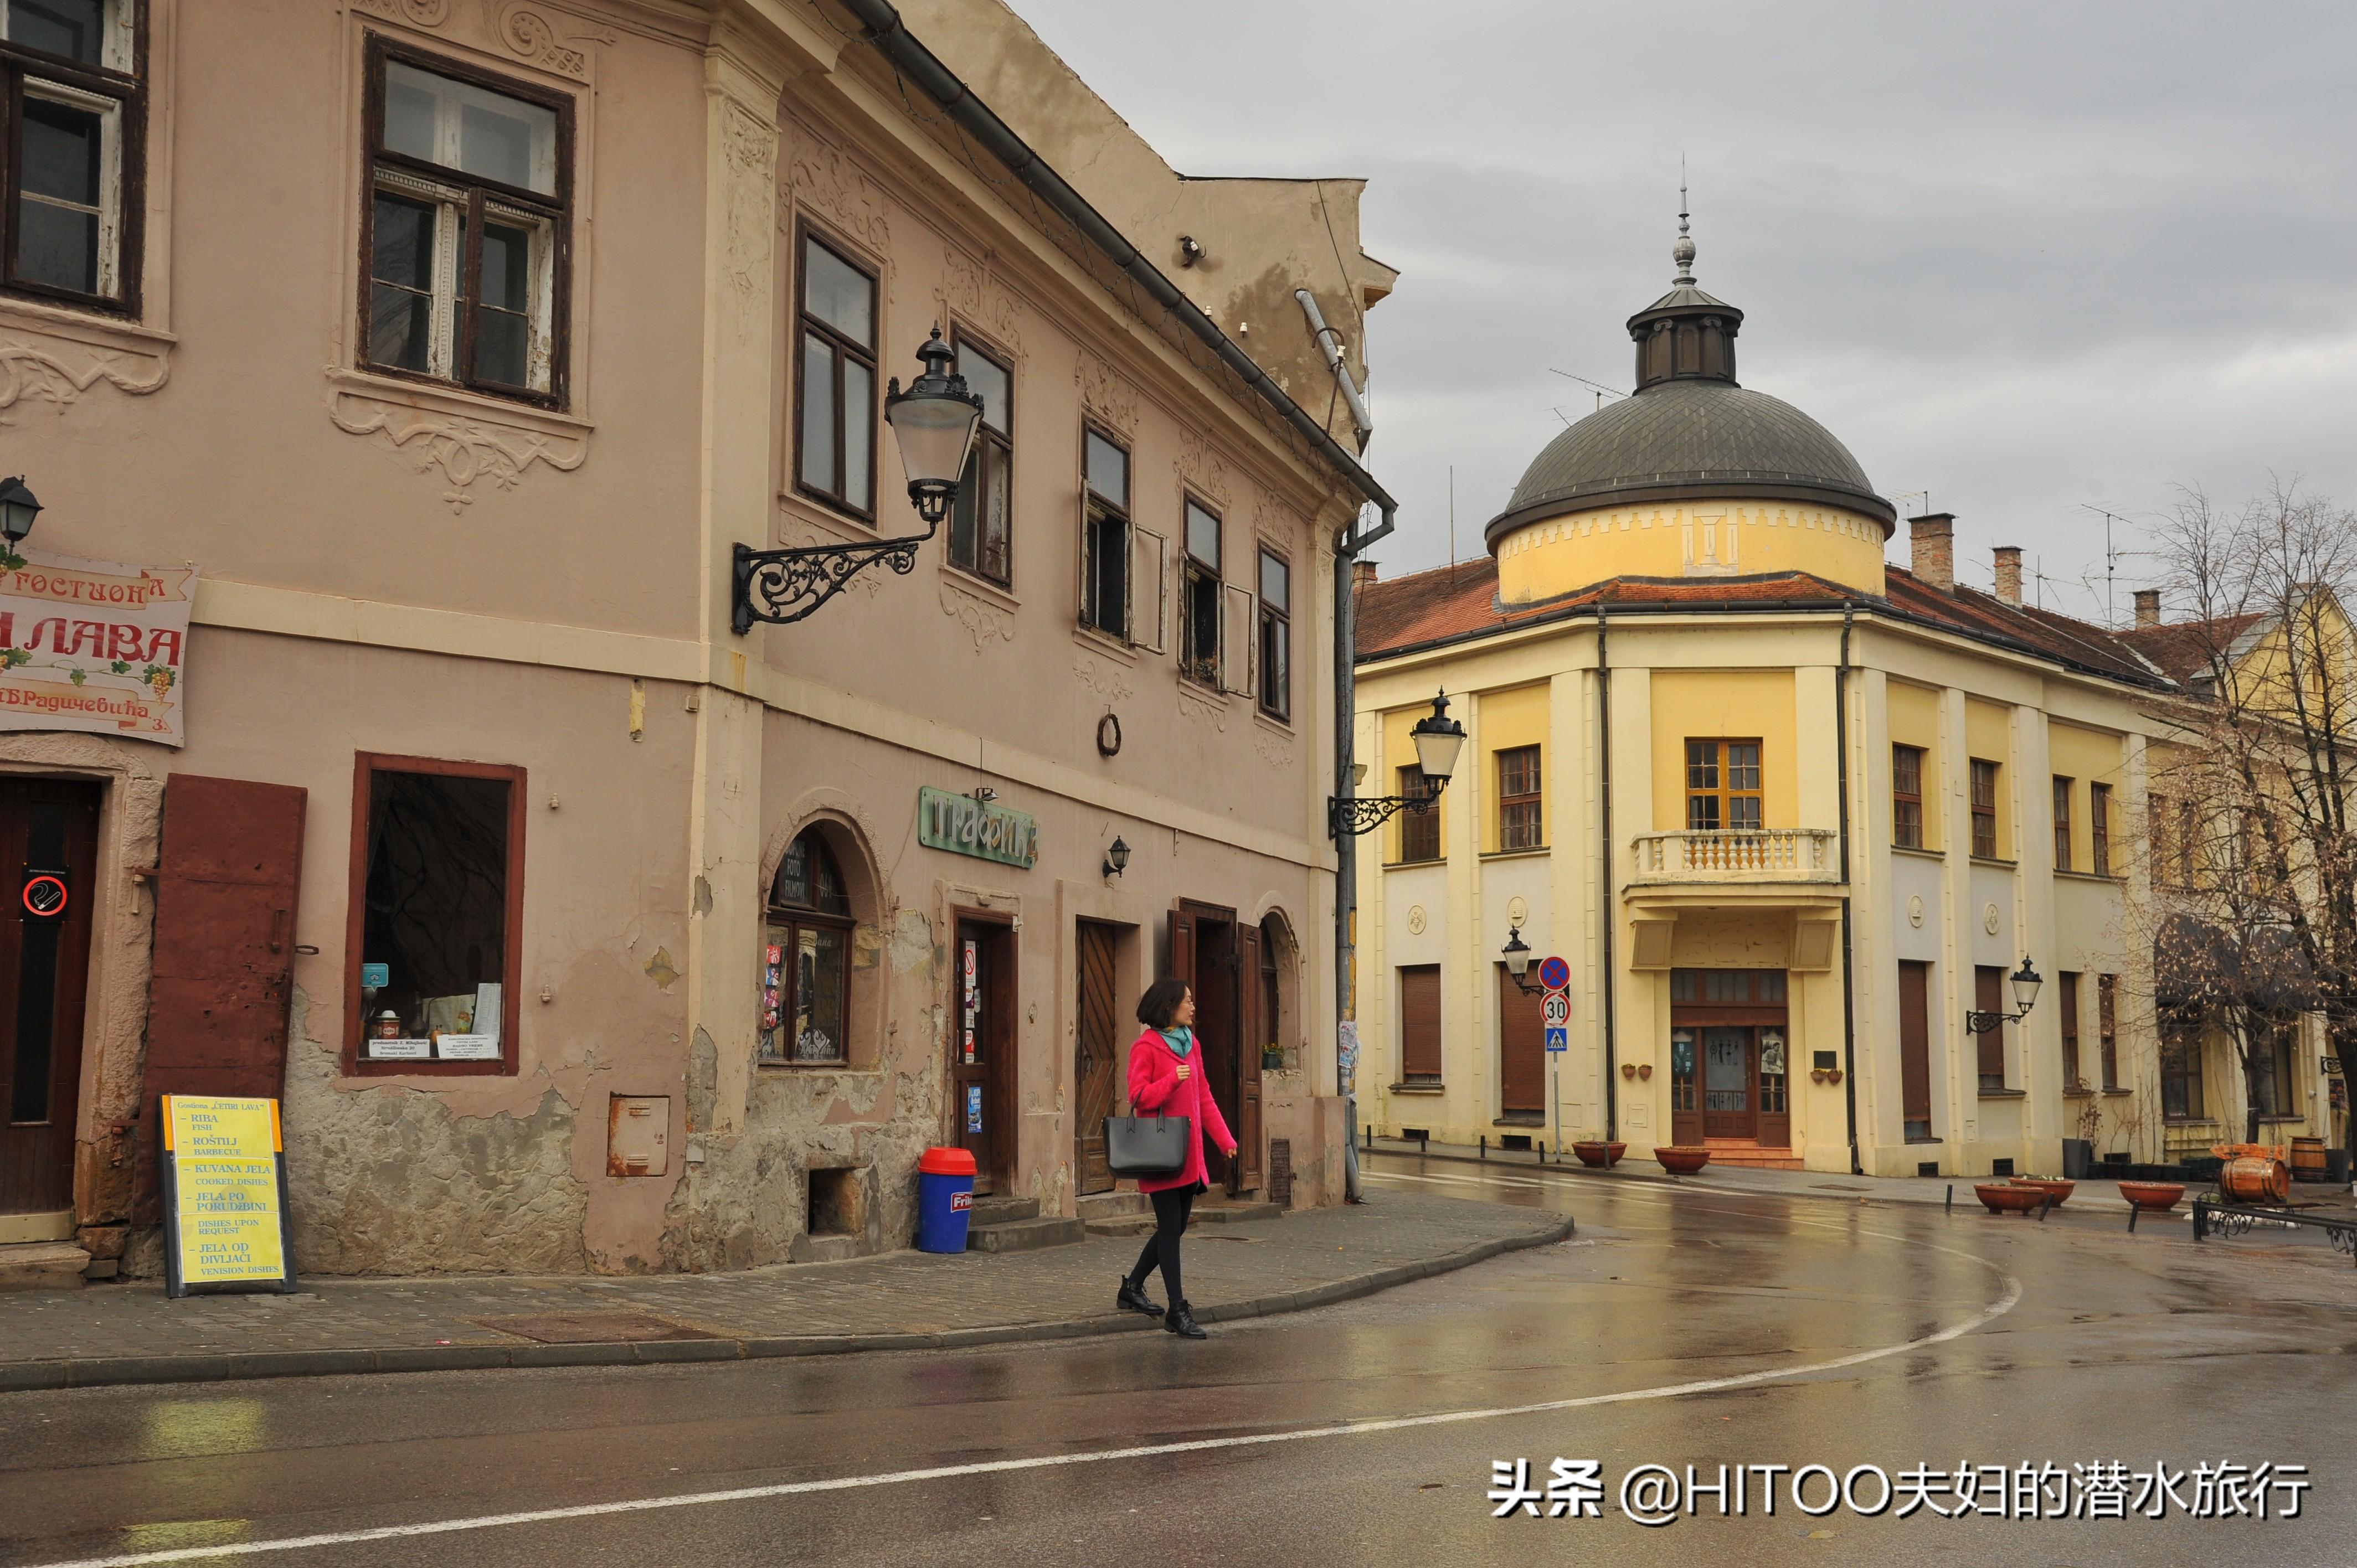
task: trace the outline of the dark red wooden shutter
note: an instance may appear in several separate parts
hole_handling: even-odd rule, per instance
[[[1401,1069],[1404,1082],[1440,1082],[1442,1068],[1441,978],[1438,965],[1405,966],[1400,970],[1401,995]]]
[[[1545,1107],[1544,1072],[1544,993],[1535,991],[1526,993],[1517,987],[1502,964],[1495,965],[1499,990],[1501,1112],[1511,1113],[1543,1113]]]
[[[167,780],[163,817],[139,1148],[138,1219],[151,1224],[160,1216],[156,1166],[159,1098],[164,1092],[275,1098],[283,1094],[306,792],[300,788],[176,774]]]
[[[1999,1026],[1978,1035],[1978,1072],[1981,1090],[2005,1088],[2006,1068],[2004,1026]],[[1975,1007],[1985,1014],[1996,1015],[2003,1014],[2005,970],[1992,966],[1978,966],[1975,970]]]
[[[1902,961],[1899,966],[1899,991],[1903,1119],[1910,1125],[1906,1136],[1930,1138],[1931,1096],[1929,1053],[1929,964]]]

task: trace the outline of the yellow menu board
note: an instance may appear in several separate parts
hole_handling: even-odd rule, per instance
[[[296,1289],[285,1236],[285,1185],[278,1101],[168,1095],[162,1097],[168,1295],[184,1296],[193,1285],[264,1283],[288,1293]]]

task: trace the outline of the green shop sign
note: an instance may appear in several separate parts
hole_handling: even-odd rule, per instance
[[[920,843],[926,847],[1025,868],[1035,865],[1039,854],[1039,832],[1034,819],[1026,813],[929,787],[921,787],[919,803]]]

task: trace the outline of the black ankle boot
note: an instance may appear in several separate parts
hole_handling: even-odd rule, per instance
[[[1187,1338],[1200,1340],[1207,1338],[1206,1331],[1197,1324],[1187,1301],[1175,1302],[1164,1316],[1164,1323],[1168,1331]]]
[[[1118,1294],[1116,1305],[1119,1309],[1136,1311],[1157,1318],[1163,1316],[1162,1309],[1148,1296],[1142,1284],[1125,1276]]]

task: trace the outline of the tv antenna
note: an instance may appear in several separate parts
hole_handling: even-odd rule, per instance
[[[2115,521],[2125,526],[2129,521],[2091,503],[2077,503],[2082,509],[2094,511],[2105,520],[2105,591],[2106,626],[2115,622],[2115,610],[2113,590],[2116,562],[2126,552],[2115,549],[2113,542],[2112,525]]]

